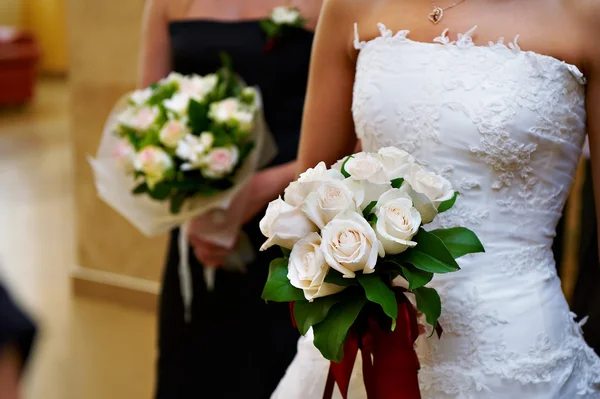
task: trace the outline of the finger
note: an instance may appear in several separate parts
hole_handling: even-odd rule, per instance
[[[197,248],[201,248],[205,251],[214,253],[223,256],[228,254],[231,250],[231,249],[215,245],[215,244],[196,238],[190,239],[190,243],[193,247]]]
[[[214,254],[200,250],[194,250],[194,254],[200,263],[206,266],[213,267],[221,267],[224,263],[224,258],[221,256],[215,256]]]

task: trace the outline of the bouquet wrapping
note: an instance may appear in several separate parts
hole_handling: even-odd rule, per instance
[[[460,271],[456,259],[465,255],[485,251],[474,232],[462,227],[432,230],[428,225],[438,214],[452,208],[458,195],[449,181],[419,164],[411,154],[393,147],[386,147],[375,153],[361,152],[342,159],[330,168],[321,163],[305,172],[285,190],[285,196],[270,203],[260,227],[267,240],[261,249],[280,246],[284,255],[272,262],[263,293],[264,300],[290,303],[294,323],[303,336],[312,328],[315,345],[324,357],[331,361],[330,372],[323,398],[331,398],[335,381],[345,399],[357,353],[361,351],[364,381],[368,397],[380,399],[419,399],[418,376],[419,363],[413,346],[419,334],[417,311],[423,314],[433,331],[442,332],[437,322],[442,310],[440,297],[434,288],[428,286],[435,275]],[[415,294],[417,310],[409,299],[407,293]]]

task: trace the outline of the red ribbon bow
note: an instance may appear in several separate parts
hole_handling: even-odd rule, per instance
[[[359,333],[357,328],[353,327],[348,334],[344,348],[344,359],[339,363],[331,362],[323,399],[331,399],[336,382],[343,398],[347,399],[351,376],[358,350],[361,350],[364,383],[368,399],[421,399],[418,381],[419,360],[414,349],[414,344],[419,334],[419,329],[416,312],[413,306],[404,295],[398,295],[398,314],[395,331],[390,331],[389,325],[383,329],[375,316],[369,319],[365,331]],[[293,303],[290,303],[293,324],[296,325],[293,315]]]

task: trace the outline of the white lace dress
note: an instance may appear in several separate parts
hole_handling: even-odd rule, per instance
[[[571,186],[585,136],[584,78],[577,68],[551,57],[520,50],[516,40],[505,45],[503,39],[486,47],[475,46],[471,38],[472,31],[459,35],[457,42],[451,42],[444,33],[432,43],[410,41],[405,30],[394,34],[380,24],[381,36],[369,42],[354,41],[359,51],[353,105],[356,129],[366,151],[374,151],[383,146],[397,146],[411,152],[423,163],[452,181],[461,194],[454,208],[438,217],[437,226],[448,227],[459,225],[474,229],[488,252],[460,258],[461,271],[436,278],[432,283],[442,296],[443,312],[440,321],[444,328],[442,339],[419,337],[420,381],[423,399],[495,399],[600,398],[600,360],[585,342],[563,296],[551,249],[555,228]],[[311,335],[300,339],[297,355],[273,396],[278,399],[321,399],[329,365],[314,348]],[[366,397],[357,363],[349,394],[350,399]]]

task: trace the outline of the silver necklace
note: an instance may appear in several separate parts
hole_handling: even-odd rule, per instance
[[[431,0],[431,3],[433,7],[433,11],[430,13],[428,17],[430,21],[434,24],[438,24],[442,19],[444,15],[444,11],[451,9],[466,1],[467,0],[460,0],[444,8],[440,7],[438,7],[435,1]]]

